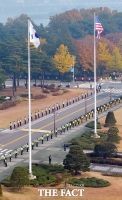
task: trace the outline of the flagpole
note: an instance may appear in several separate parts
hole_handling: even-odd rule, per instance
[[[32,173],[32,159],[31,155],[32,157],[31,150],[31,100],[30,85],[30,31],[29,33],[30,27],[30,22],[28,18],[28,110],[29,124],[29,174],[31,177]]]
[[[96,109],[97,105],[96,96],[96,44],[95,29],[95,11],[94,13],[94,136],[92,137],[97,137],[95,138],[99,137],[97,134],[97,123],[96,116],[97,118]]]

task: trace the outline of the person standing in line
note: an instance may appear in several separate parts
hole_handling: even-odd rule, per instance
[[[48,109],[49,115],[50,113],[50,106]]]
[[[33,121],[33,116],[31,112],[31,121]]]
[[[11,162],[12,155],[13,154],[9,153],[9,161]]]
[[[59,107],[58,102],[56,105],[58,111]]]
[[[20,152],[21,150],[21,155],[23,155],[23,147],[21,145]]]
[[[45,108],[45,113],[47,116],[47,108]]]
[[[7,159],[6,158],[4,163],[6,168],[7,166]]]
[[[42,118],[43,116],[43,108],[42,110]]]
[[[48,142],[49,136],[48,132],[46,135],[47,139]]]
[[[26,124],[26,117],[24,117],[24,124]]]
[[[15,153],[15,158],[17,158],[17,153],[18,153],[16,148]]]
[[[44,139],[43,134],[41,138],[42,144],[43,144]]]
[[[37,112],[35,112],[35,121],[37,118]]]
[[[64,109],[64,100],[62,103]]]
[[[14,130],[16,127],[16,122],[14,120]]]
[[[3,162],[5,163],[6,156],[4,156],[6,155],[2,156]]]
[[[37,137],[36,142],[36,147],[38,147],[38,142],[39,142]]]
[[[22,121],[20,117],[19,124],[20,122],[20,127],[22,125]]]
[[[60,108],[60,102],[59,104],[59,110]]]
[[[17,121],[17,125],[19,128],[20,124],[19,120],[17,120]]]
[[[28,153],[29,147],[28,142],[26,145],[26,150]]]
[[[51,164],[51,161],[52,159],[50,154],[49,159],[49,164]]]
[[[50,134],[51,134],[51,138],[52,140],[53,136],[52,130]]]
[[[12,123],[10,121],[10,130],[12,130]]]
[[[66,151],[66,143],[64,143],[64,151]]]
[[[38,118],[40,118],[40,111],[38,109]]]
[[[34,144],[33,140],[31,144],[32,146],[32,150],[34,150]]]

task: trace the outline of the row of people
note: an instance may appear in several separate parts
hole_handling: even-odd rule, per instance
[[[43,136],[43,135],[39,138],[37,138],[34,142],[33,140],[31,144],[32,150],[34,150],[34,146],[38,147],[39,141],[41,141],[41,144],[44,144],[44,140],[48,141],[49,139],[53,139],[53,136],[58,136],[58,134],[62,134],[66,132],[64,131],[68,131],[84,122],[84,120],[86,121],[92,117],[94,116],[94,110],[91,110],[91,111],[87,113],[83,116],[78,117],[77,119],[73,120],[68,123],[67,123],[59,128],[56,128],[53,133],[53,131],[47,132],[46,135]],[[97,106],[97,110],[98,114],[103,111],[104,111],[113,105],[114,104],[115,106],[117,102],[120,103],[121,99],[122,98],[118,98],[111,101],[110,102],[105,104],[98,107]],[[23,152],[26,147],[26,152],[30,151],[29,150],[29,147],[28,142],[25,147],[20,146],[20,152],[22,156],[23,154]],[[7,165],[7,159],[5,155],[3,156],[3,160],[6,168]],[[17,158],[18,153],[17,148],[14,153],[15,158]],[[9,161],[11,162],[12,155],[13,154],[9,153]],[[66,144],[64,144],[64,151],[66,151]]]
[[[45,110],[42,109],[40,113],[39,109],[36,113],[35,111],[34,117],[32,113],[31,114],[31,121],[38,119],[39,119],[39,118],[52,113],[56,110],[58,110],[62,107],[63,108],[66,106],[68,106],[77,102],[81,100],[89,97],[90,94],[92,97],[93,93],[92,90],[89,94],[88,92],[89,91],[85,92],[84,94],[79,95],[74,98],[70,99],[65,100],[67,101],[62,101],[62,105],[61,107],[60,103],[56,103],[53,107],[52,105],[52,108],[48,107],[48,109],[46,106]],[[13,122],[14,123],[10,122],[10,130],[14,129],[13,128],[15,129],[22,126],[22,125],[26,125],[29,121],[29,116],[27,119],[25,116],[23,122],[21,118],[20,119],[16,119],[18,120]]]

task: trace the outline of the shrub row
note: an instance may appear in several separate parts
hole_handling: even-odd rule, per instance
[[[80,185],[84,185],[84,187],[105,187],[110,185],[110,182],[106,181],[107,180],[100,179],[93,177],[91,178],[81,178],[79,179],[75,178],[71,179],[69,183],[73,185],[77,185],[75,184]]]
[[[47,97],[46,95],[40,94],[39,95],[35,95],[34,98],[35,99],[43,99]]]
[[[87,122],[86,127],[94,129],[94,121],[92,121],[88,123]],[[97,123],[97,129],[101,129],[101,124],[99,123]]]
[[[4,110],[10,107],[16,106],[17,102],[16,100],[12,100],[10,101],[6,101],[1,105],[0,106],[0,110]]]
[[[91,163],[96,163],[103,164],[116,165],[122,166],[122,161],[120,160],[116,160],[111,158],[107,159],[99,158],[89,158]]]

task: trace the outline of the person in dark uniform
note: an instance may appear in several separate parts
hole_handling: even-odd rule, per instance
[[[17,148],[15,151],[15,158],[17,158]]]
[[[32,147],[32,150],[34,150],[34,142],[31,143]]]
[[[52,131],[51,130],[51,140],[53,137]]]
[[[37,137],[36,142],[36,147],[38,147],[38,142],[39,142]]]
[[[12,130],[12,123],[10,121],[10,130]]]
[[[66,151],[66,143],[64,143],[64,151]]]
[[[9,161],[11,162],[12,155],[13,154],[9,153]]]
[[[24,122],[26,125],[26,117],[24,117]]]
[[[41,138],[42,144],[43,144],[44,139],[43,134]]]
[[[51,164],[51,154],[49,157],[49,164]]]
[[[4,163],[6,168],[7,166],[7,159],[6,158]]]

